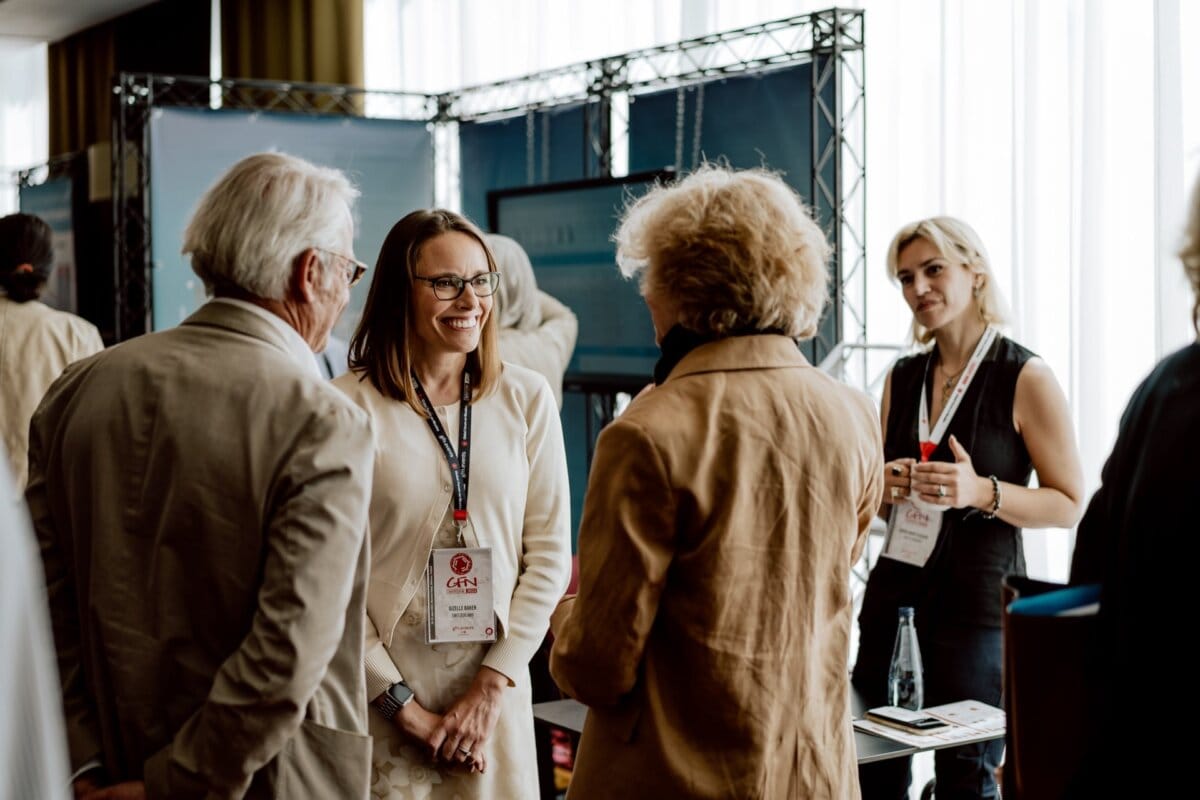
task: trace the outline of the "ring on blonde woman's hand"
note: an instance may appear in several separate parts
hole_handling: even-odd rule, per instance
[[[898,465],[891,465],[891,472],[893,476],[899,476],[903,474],[903,469]]]
[[[937,492],[938,496],[944,498],[947,494],[946,488],[944,484],[939,484]]]
[[[472,751],[466,748],[460,747],[456,749],[466,757],[470,757],[472,755]]]
[[[892,486],[890,489],[891,493],[891,497],[893,500],[897,499],[900,495],[900,487],[896,486]]]

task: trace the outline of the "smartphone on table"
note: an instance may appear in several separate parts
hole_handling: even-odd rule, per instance
[[[946,722],[918,711],[914,711],[895,706],[882,706],[867,710],[865,718],[914,733],[925,734],[937,732],[949,728]]]

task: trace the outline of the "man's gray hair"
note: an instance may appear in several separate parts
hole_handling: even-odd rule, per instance
[[[315,165],[299,158],[280,153],[261,153],[244,158],[233,166],[204,194],[185,231],[182,252],[191,256],[192,270],[203,280],[210,293],[219,286],[233,286],[263,299],[284,300],[294,259],[307,249],[330,250],[349,256],[352,245],[345,232],[352,221],[352,207],[359,193],[340,170]],[[323,283],[329,285],[334,273],[326,268]],[[321,253],[322,264],[328,267],[331,260],[326,253]]]

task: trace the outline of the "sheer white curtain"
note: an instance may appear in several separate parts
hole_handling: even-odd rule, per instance
[[[1013,309],[1012,334],[1047,359],[1067,393],[1076,423],[1090,497],[1128,396],[1159,356],[1191,339],[1187,293],[1174,251],[1183,203],[1186,148],[1200,146],[1200,128],[1186,121],[1181,100],[1199,88],[1185,70],[1181,45],[1200,37],[1200,14],[1182,13],[1177,0],[1137,3],[1112,0],[1018,0],[1008,3],[979,3],[968,0],[926,0],[916,3],[867,2],[869,243],[877,267],[892,232],[907,220],[939,213],[961,216],[979,228]],[[1071,540],[1059,530],[1025,534],[1031,573],[1061,580],[1067,573]],[[871,290],[870,336],[878,340],[899,329],[908,312],[877,268]]]
[[[692,0],[579,2],[554,0],[364,0],[365,48],[365,80],[368,88],[435,92],[502,80],[549,68],[675,40],[691,34],[684,27],[685,10],[705,4]]]
[[[868,330],[871,341],[899,341],[910,318],[897,290],[884,277],[883,257],[892,233],[906,221],[935,214],[958,215],[975,225],[987,244],[999,280],[1013,307],[1012,334],[1050,363],[1069,397],[1079,436],[1089,495],[1095,488],[1126,399],[1157,358],[1193,337],[1187,289],[1174,254],[1186,190],[1200,163],[1200,3],[1160,0],[1150,3],[1127,0],[868,0],[847,4],[867,9]],[[516,0],[499,4],[480,0],[366,0],[368,87],[435,91],[492,81],[581,60],[829,7],[832,3],[737,0],[670,0],[653,4],[631,0]],[[1072,539],[1063,531],[1026,534],[1031,573],[1060,579],[1066,576]]]
[[[48,157],[48,115],[47,48],[45,44],[20,38],[0,36],[0,216],[17,210],[18,201],[13,172],[45,162]]]

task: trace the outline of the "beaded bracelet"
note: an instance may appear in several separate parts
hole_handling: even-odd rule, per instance
[[[983,512],[982,516],[986,519],[991,519],[995,518],[1001,508],[1001,494],[1000,483],[998,479],[995,475],[988,475],[992,485],[993,493],[992,506],[990,511]]]

